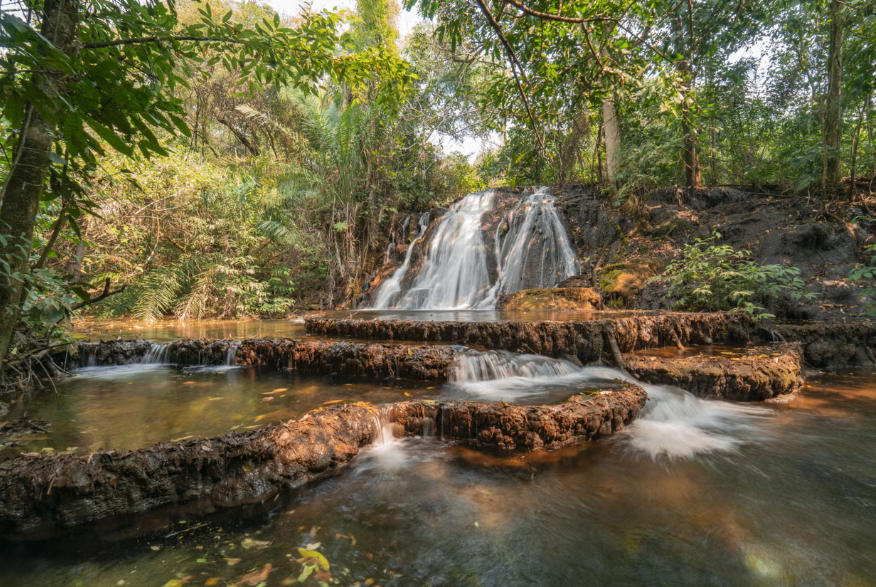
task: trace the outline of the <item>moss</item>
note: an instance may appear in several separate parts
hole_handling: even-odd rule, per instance
[[[655,276],[659,272],[661,263],[654,259],[638,259],[606,266],[599,272],[599,286],[606,292],[609,306],[615,308],[625,308],[634,307],[639,291],[650,278]]]

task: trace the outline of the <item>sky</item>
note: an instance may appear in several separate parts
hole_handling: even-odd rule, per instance
[[[466,138],[461,142],[437,133],[433,133],[429,140],[447,154],[454,153],[461,153],[473,162],[478,155],[495,147],[494,142],[486,142],[473,138]],[[402,8],[399,16],[398,27],[401,39],[405,38],[420,21],[424,20],[416,11],[408,12]],[[281,14],[295,15],[300,12],[301,8],[305,3],[300,0],[263,0]],[[312,0],[311,6],[315,11],[342,9],[352,10],[355,6],[355,0]]]

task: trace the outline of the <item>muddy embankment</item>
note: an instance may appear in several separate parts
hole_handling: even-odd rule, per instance
[[[421,434],[430,430],[445,439],[463,440],[477,447],[510,450],[554,448],[610,435],[632,421],[646,402],[646,393],[636,386],[624,385],[598,391],[588,390],[557,406],[518,406],[469,402],[432,403],[424,401],[403,402],[381,409],[365,404],[351,404],[315,410],[298,420],[250,432],[234,432],[213,438],[163,443],[138,451],[108,451],[85,456],[72,454],[24,455],[0,464],[0,534],[5,538],[43,538],[97,520],[127,516],[161,508],[197,503],[202,511],[264,501],[285,490],[334,473],[378,437],[384,421],[394,422],[398,434]]]
[[[644,355],[625,355],[626,367],[630,374],[643,382],[661,385],[675,385],[700,397],[739,401],[781,401],[789,398],[801,389],[803,384],[801,347],[798,343],[770,348],[758,348],[734,357],[695,356],[689,357],[659,357]]]
[[[238,365],[271,367],[323,374],[336,374],[345,376],[380,378],[395,377],[431,381],[445,380],[456,353],[450,346],[431,345],[372,344],[348,342],[323,342],[301,341],[283,338],[268,339],[226,340],[182,340],[160,345],[144,340],[118,340],[79,344],[79,351],[81,364],[114,365],[142,362],[149,353],[165,362],[181,365]]]

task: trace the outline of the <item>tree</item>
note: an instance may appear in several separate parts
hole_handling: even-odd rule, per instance
[[[72,177],[87,177],[108,146],[129,157],[167,155],[154,130],[190,135],[181,100],[173,91],[188,84],[200,65],[221,65],[237,74],[242,85],[252,92],[262,85],[293,85],[312,93],[316,82],[326,75],[357,86],[380,71],[386,81],[404,79],[404,65],[397,57],[377,51],[350,53],[339,47],[339,15],[306,13],[294,27],[283,26],[277,15],[245,28],[232,20],[231,10],[216,16],[208,3],[199,9],[200,19],[192,24],[181,24],[175,3],[98,0],[85,6],[77,0],[23,0],[20,4],[2,7],[0,44],[5,48],[0,93],[4,98],[1,116],[9,133],[5,142],[10,165],[3,187],[0,214],[4,236],[0,246],[0,307],[0,361],[6,356],[30,276],[32,239],[39,203],[43,198],[65,198],[61,222],[75,223],[73,210],[89,209],[89,200],[77,196]]]

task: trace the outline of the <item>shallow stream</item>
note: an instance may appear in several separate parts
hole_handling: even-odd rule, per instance
[[[876,375],[843,374],[811,378],[796,402],[772,407],[700,400],[676,388],[645,386],[651,399],[640,419],[615,438],[557,451],[501,456],[480,453],[433,437],[398,440],[387,437],[366,450],[339,474],[267,503],[196,518],[181,510],[137,517],[122,529],[86,528],[82,534],[47,542],[0,546],[0,586],[73,587],[219,585],[264,586],[327,584],[401,586],[729,585],[874,586],[876,575]],[[149,364],[84,369],[58,387],[58,395],[43,395],[14,409],[53,423],[48,439],[27,441],[21,450],[131,448],[188,436],[206,436],[287,419],[331,401],[356,400],[384,403],[413,398],[458,398],[525,403],[557,403],[587,385],[624,376],[618,371],[535,357],[469,352],[447,384],[366,383],[268,370],[221,367],[187,369]],[[735,352],[719,347],[703,350],[709,355]]]

